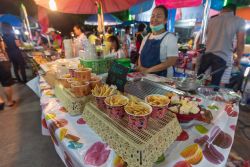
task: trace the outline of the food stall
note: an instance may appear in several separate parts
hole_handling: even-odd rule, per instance
[[[225,166],[233,141],[239,111],[238,102],[238,98],[234,92],[224,89],[219,92],[214,92],[212,88],[202,87],[198,89],[197,94],[191,94],[175,88],[176,82],[166,78],[162,78],[152,75],[145,75],[132,73],[128,75],[128,80],[124,87],[124,92],[118,90],[119,85],[115,86],[105,84],[105,75],[98,75],[91,73],[91,69],[80,65],[80,60],[75,60],[74,65],[78,61],[78,65],[73,67],[66,61],[56,61],[65,69],[52,68],[45,75],[40,77],[39,84],[41,98],[42,118],[41,116],[42,129],[42,133],[51,137],[57,152],[63,161],[67,166],[134,166],[180,166],[184,165],[211,166]],[[117,67],[115,71],[120,71]]]
[[[172,166],[176,167],[189,166],[225,166],[233,142],[239,111],[239,98],[236,93],[226,89],[222,89],[217,92],[211,87],[205,87],[193,77],[188,81],[142,74],[135,72],[129,73],[129,69],[117,63],[111,57],[99,56],[94,60],[85,59],[59,59],[48,66],[49,62],[44,64],[48,67],[44,75],[39,75],[39,90],[42,113],[41,114],[42,134],[50,136],[56,151],[66,166],[77,167],[85,166],[90,167],[96,166],[119,167],[127,166],[136,167],[149,167],[153,166],[166,167]],[[197,87],[190,92],[184,85],[192,82]],[[100,53],[100,48],[95,51]],[[59,10],[63,8],[58,5]]]

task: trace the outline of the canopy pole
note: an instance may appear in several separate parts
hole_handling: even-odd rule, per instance
[[[206,33],[209,16],[209,13],[211,5],[211,0],[206,0],[205,6],[204,9],[202,23],[201,28],[202,26],[201,37],[201,44],[205,44],[206,37]]]

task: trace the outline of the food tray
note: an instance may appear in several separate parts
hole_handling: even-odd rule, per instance
[[[122,119],[115,119],[108,116],[106,112],[102,111],[97,108],[95,103],[91,102],[86,105],[84,110],[82,116],[89,126],[112,148],[113,148],[116,153],[123,158],[123,160],[127,162],[129,167],[152,167],[153,163],[157,161],[157,160],[175,140],[182,130],[180,126],[176,117],[171,112],[167,112],[167,114],[162,119],[156,120],[149,118],[148,127],[147,129],[135,130],[128,126],[128,120],[126,116]]]
[[[63,86],[59,84],[55,84],[55,93],[56,97],[57,97],[68,112],[69,114],[73,116],[82,114],[82,110],[83,111],[86,104],[88,102],[91,100],[91,95],[79,98],[75,97],[69,90],[64,88]]]
[[[145,97],[151,94],[160,94],[164,95],[167,92],[172,92],[176,93],[180,95],[185,95],[185,92],[182,91],[166,85],[162,85],[151,81],[146,79],[141,79],[143,80],[132,82],[128,82],[125,86],[125,92],[126,92],[135,96],[136,96],[141,99],[145,99]]]

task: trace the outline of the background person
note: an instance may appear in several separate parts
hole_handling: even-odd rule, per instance
[[[11,75],[11,65],[9,61],[9,59],[5,50],[5,45],[1,36],[0,37],[0,82],[3,88],[4,95],[5,95],[7,100],[6,105],[6,106],[10,107],[14,106],[15,102],[13,99],[13,95],[12,97],[13,92],[12,88],[13,82]],[[0,95],[0,110],[3,110],[4,108],[5,103],[2,97]]]
[[[21,45],[19,40],[17,40],[15,36],[12,28],[9,24],[5,23],[2,24],[3,34],[3,40],[6,46],[6,51],[9,57],[9,58],[13,65],[15,76],[18,81],[19,82],[26,83],[27,81],[26,76],[25,65],[25,61],[23,57],[19,48]],[[22,79],[21,78],[19,75],[19,71],[21,73]]]
[[[110,49],[111,54],[115,54],[115,58],[125,58],[126,56],[123,49],[120,47],[120,43],[118,38],[115,36],[110,36],[108,39],[108,43],[109,41],[111,46]]]
[[[140,55],[138,63],[138,70],[144,73],[152,73],[157,74],[157,75],[166,77],[167,75],[167,69],[175,64],[178,57],[178,51],[177,38],[173,34],[166,32],[166,25],[168,16],[168,12],[166,8],[164,6],[160,5],[160,6],[155,7],[152,13],[150,20],[150,27],[152,31],[152,33],[148,34],[143,40],[141,44],[140,51]]]
[[[62,40],[63,42],[63,40],[60,34],[56,33],[55,29],[50,27],[49,29],[48,27],[47,33],[50,37],[50,40],[52,40],[52,47],[56,49],[61,48],[62,50],[63,44]]]
[[[79,56],[79,51],[82,50],[86,50],[88,46],[89,48],[90,44],[87,38],[83,32],[83,28],[79,25],[75,25],[73,28],[74,34],[76,35],[76,39],[74,41],[74,54],[76,57]]]
[[[244,20],[234,15],[236,10],[236,5],[232,4],[229,4],[224,7],[219,15],[210,19],[208,23],[207,31],[206,50],[205,54],[201,57],[200,66],[198,70],[198,75],[204,73],[211,66],[211,72],[225,67],[225,68],[213,75],[211,83],[212,85],[219,86],[221,82],[224,73],[223,82],[228,83],[231,75],[233,60],[233,42],[235,35],[237,39],[237,46],[236,50],[237,56],[234,63],[239,64],[241,56],[242,56],[244,48],[245,24]]]
[[[126,53],[124,54],[128,55],[125,57],[130,57],[131,47],[130,49],[131,45],[131,39],[130,35],[131,27],[130,26],[126,26],[125,29],[125,35],[123,41],[123,48]]]

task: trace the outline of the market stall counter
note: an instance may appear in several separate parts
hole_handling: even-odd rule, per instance
[[[41,94],[42,121],[42,134],[51,136],[56,150],[66,166],[85,166],[89,167],[98,166],[112,166],[116,167],[127,166],[152,166],[167,167],[172,166],[176,167],[185,166],[225,166],[233,141],[239,110],[238,104],[233,101],[229,98],[225,98],[224,94],[231,94],[227,92],[214,93],[211,89],[205,88],[199,90],[200,96],[196,95],[178,94],[179,92],[170,91],[161,86],[157,86],[150,90],[146,87],[152,82],[146,82],[142,80],[128,84],[130,87],[134,87],[138,90],[129,94],[124,94],[131,102],[131,98],[140,100],[131,104],[134,109],[128,112],[129,107],[119,108],[125,110],[125,115],[119,115],[119,110],[113,110],[108,107],[111,103],[113,99],[106,99],[100,103],[97,99],[87,103],[83,111],[82,115],[71,116],[61,102],[55,95],[55,89],[51,87],[42,76],[39,82]],[[134,119],[135,113],[130,117],[131,113],[136,111],[136,105],[142,104],[146,103],[152,111],[147,119],[146,127],[143,126],[145,122],[145,116],[142,124],[137,124],[137,120]],[[136,141],[142,143],[146,140],[147,149],[134,148],[130,146]],[[167,99],[166,103],[168,107],[159,107],[159,98],[162,103]],[[169,125],[169,121],[173,122],[169,130],[164,131],[165,125]],[[139,92],[141,97],[132,96],[131,94],[135,95]],[[131,163],[133,158],[135,163]],[[118,93],[119,97],[122,94]],[[131,155],[131,150],[134,151]],[[154,151],[157,154],[153,155]]]

